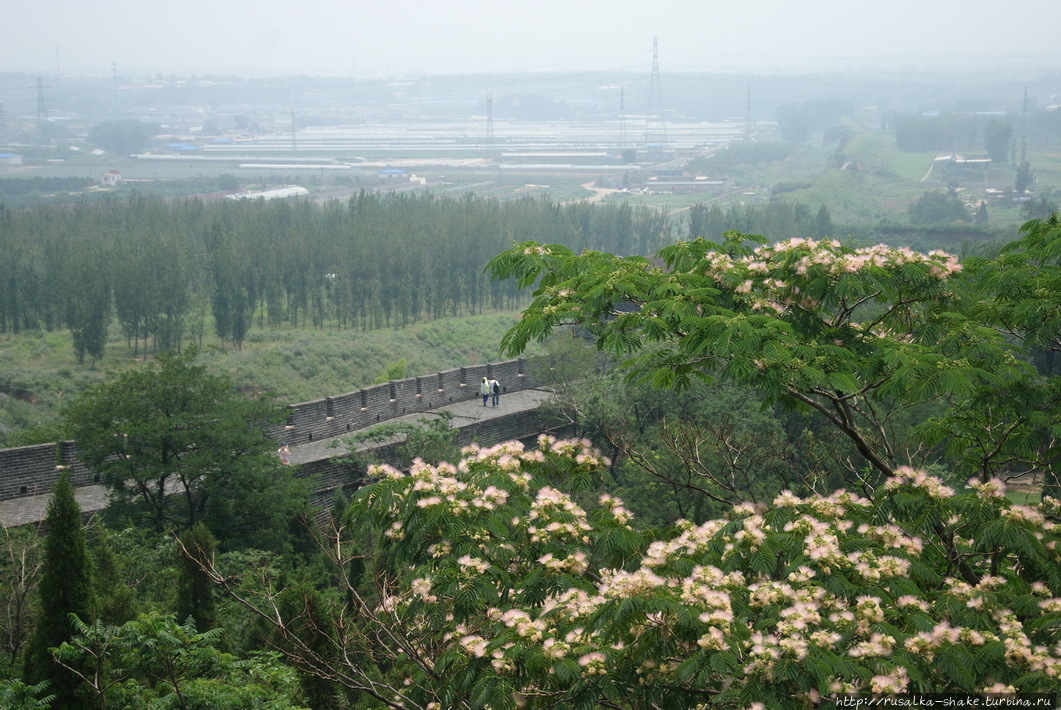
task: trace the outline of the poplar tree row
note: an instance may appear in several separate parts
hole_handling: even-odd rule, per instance
[[[345,202],[167,202],[139,197],[65,209],[0,210],[0,332],[70,329],[78,359],[102,357],[111,324],[116,322],[135,355],[142,351],[176,349],[187,339],[201,341],[209,331],[239,347],[252,327],[353,328],[403,327],[419,321],[517,307],[522,294],[513,285],[491,281],[483,269],[488,260],[513,243],[531,239],[623,254],[649,254],[661,245],[669,228],[665,214],[645,208],[560,203],[536,199],[506,202],[468,196],[454,201],[426,194],[381,196],[363,193]]]

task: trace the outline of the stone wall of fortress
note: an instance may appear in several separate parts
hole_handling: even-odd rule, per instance
[[[289,405],[286,423],[272,431],[277,440],[292,447],[311,442],[343,435],[395,417],[426,411],[479,396],[479,383],[484,376],[497,378],[507,393],[536,386],[523,358],[459,368],[427,375],[395,381],[313,401]],[[0,501],[49,493],[62,471],[69,470],[74,487],[100,483],[78,459],[76,441],[63,442],[0,449]],[[532,413],[519,413],[480,425],[506,430],[474,433],[495,441],[510,431],[514,439],[525,434],[528,423],[525,418],[538,416]],[[324,480],[322,489],[334,488],[340,482]],[[318,473],[336,475],[337,471],[325,471],[326,464],[321,463]],[[314,471],[308,470],[302,475],[313,475]]]

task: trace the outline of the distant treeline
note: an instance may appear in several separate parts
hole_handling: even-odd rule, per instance
[[[724,208],[714,204],[695,204],[688,211],[689,236],[694,238],[701,236],[715,241],[723,232],[733,230],[765,237],[769,241],[777,241],[793,237],[818,238],[835,235],[835,230],[829,210],[823,205],[816,211],[803,204],[780,200],[760,205],[736,205]]]
[[[1007,241],[1016,237],[1016,227],[1006,225],[994,226],[960,223],[912,225],[900,224],[835,224],[827,207],[823,205],[816,210],[801,203],[777,200],[757,205],[734,205],[726,208],[704,203],[693,205],[688,211],[688,238],[701,236],[716,241],[723,232],[734,230],[751,235],[760,235],[770,243],[796,237],[819,239],[828,237],[865,245],[883,243],[895,246],[906,246],[925,252],[935,249],[942,249],[961,255],[974,245],[997,241]],[[1040,200],[1035,206],[1041,208],[1039,213],[1027,212],[1027,218],[1047,218],[1056,207],[1054,202]]]
[[[237,347],[255,325],[368,329],[519,306],[521,295],[512,283],[492,282],[483,271],[486,262],[515,241],[534,240],[625,254],[651,254],[669,237],[666,214],[648,208],[562,203],[535,199],[505,202],[468,196],[458,200],[437,198],[424,193],[381,196],[362,193],[346,202],[335,201],[322,205],[301,201],[167,202],[139,197],[58,209],[0,210],[0,332],[70,328],[78,358],[102,356],[110,324],[116,319],[132,350],[177,348],[187,338],[201,341],[208,328]]]

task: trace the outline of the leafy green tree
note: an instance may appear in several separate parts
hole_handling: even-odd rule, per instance
[[[374,384],[380,384],[403,379],[407,376],[407,360],[403,358],[396,362],[388,363],[385,369],[378,374],[374,379]]]
[[[288,627],[273,634],[273,643],[290,657],[298,657],[302,651],[336,665],[341,648],[337,640],[335,620],[331,618],[332,608],[320,590],[307,583],[297,583],[292,586],[285,588],[277,598],[277,607],[281,618],[290,620]],[[310,706],[323,709],[336,707],[341,685],[312,673],[300,672],[300,681],[304,697]]]
[[[970,260],[970,275],[980,287],[980,293],[991,293],[993,298],[980,300],[986,310],[981,315],[1027,348],[1030,353],[1061,354],[1061,219],[1056,211],[1049,219],[1030,221],[1022,226],[1020,238],[1004,246],[997,259],[991,260],[982,258]],[[1045,475],[1045,494],[1061,498],[1061,468],[1057,443],[1061,434],[1061,377],[1055,372],[1039,372],[1039,377],[1013,384],[1010,391],[996,392],[994,397],[983,397],[981,412],[1009,405],[1014,411],[1002,437],[985,438],[980,447],[992,447],[1013,461],[1032,461]]]
[[[48,710],[52,707],[52,703],[56,698],[55,694],[45,695],[48,683],[44,681],[30,687],[17,678],[12,680],[0,680],[0,706],[8,710]]]
[[[156,350],[178,350],[183,332],[183,318],[189,306],[188,283],[190,270],[181,240],[166,236],[144,239],[137,229],[120,235],[113,249],[114,278],[112,282],[116,314],[124,334],[134,345],[134,356],[138,353],[139,339],[144,340],[144,353],[148,352],[148,339],[153,337]]]
[[[248,266],[245,254],[240,252],[234,244],[228,241],[223,249],[216,252],[214,269],[215,287],[213,291],[212,310],[214,316],[216,333],[222,340],[229,339],[240,349],[251,324],[252,315],[255,305],[255,297],[248,287]]]
[[[701,237],[714,239],[729,231],[736,230],[760,235],[771,241],[786,239],[798,235],[811,235],[817,238],[832,235],[835,230],[828,210],[823,204],[815,214],[805,205],[775,198],[768,203],[760,205],[734,205],[723,211],[716,203],[692,205],[689,210],[689,238]],[[786,188],[779,183],[772,188],[776,197]],[[788,189],[795,189],[806,185],[790,185]]]
[[[195,627],[200,630],[209,630],[218,626],[215,593],[213,585],[202,569],[212,561],[216,545],[216,540],[204,524],[198,523],[180,534],[180,547],[183,553],[179,562],[180,576],[178,580],[176,614],[177,619],[192,619]]]
[[[92,619],[95,611],[91,576],[92,572],[78,503],[67,472],[63,472],[53,488],[45,521],[46,534],[43,565],[39,587],[40,611],[33,634],[26,648],[24,678],[31,685],[47,681],[49,691],[55,693],[62,707],[80,707],[84,696],[77,679],[65,668],[56,663],[50,651],[67,640],[75,633],[70,622],[70,614]]]
[[[823,204],[819,209],[816,218],[817,225],[814,236],[818,239],[833,236],[834,232],[834,227],[830,213],[827,207]]]
[[[1025,194],[1034,183],[1034,174],[1028,161],[1024,161],[1018,166],[1015,181],[1015,189],[1020,194]]]
[[[0,616],[0,645],[8,659],[8,664],[13,666],[27,639],[27,635],[32,628],[33,600],[40,578],[43,564],[41,539],[37,531],[25,528],[4,527],[0,554],[0,608],[3,612]]]
[[[280,408],[261,398],[249,398],[238,391],[227,377],[209,373],[203,365],[195,363],[198,354],[194,348],[182,354],[165,354],[155,361],[119,373],[83,392],[63,413],[69,435],[77,441],[83,462],[99,474],[118,503],[138,502],[143,508],[146,520],[157,532],[186,529],[203,519],[221,540],[254,538],[256,533],[275,534],[276,519],[290,516],[306,495],[274,455],[276,445],[267,432],[267,427],[284,419]]]
[[[974,222],[978,225],[986,225],[988,222],[988,211],[986,201],[981,201],[977,207],[976,214]]]
[[[909,216],[911,224],[919,225],[936,224],[945,224],[958,221],[963,222],[970,222],[970,217],[962,201],[956,197],[940,191],[931,191],[923,194],[909,209]]]
[[[113,533],[100,523],[91,527],[89,541],[93,564],[93,585],[97,604],[98,620],[108,624],[121,624],[136,616],[138,601],[134,591],[123,578],[121,567],[122,561],[111,543]]]
[[[544,384],[577,386],[578,383],[606,365],[606,361],[596,350],[586,332],[577,328],[561,329],[543,343],[542,354],[532,359],[530,367],[535,374],[536,382]]]
[[[1012,124],[1006,119],[993,118],[988,121],[984,128],[984,146],[993,163],[1004,164],[1008,161],[1013,134]]]
[[[275,654],[262,653],[243,661],[216,649],[222,629],[197,632],[192,621],[179,625],[171,615],[143,615],[120,626],[109,626],[102,623],[87,624],[74,617],[76,635],[56,649],[56,659],[80,678],[94,695],[97,707],[174,708],[265,708],[269,710],[297,710],[301,707],[297,679],[293,670],[280,665]]]
[[[681,518],[700,522],[743,501],[759,502],[771,499],[784,488],[811,490],[822,471],[804,469],[794,441],[789,441],[781,419],[771,408],[765,408],[752,388],[694,382],[682,390],[658,390],[645,384],[626,381],[618,371],[558,387],[555,398],[545,406],[561,423],[574,425],[577,431],[602,447],[612,461],[609,471],[615,487],[609,489],[623,497],[639,518],[653,524],[670,524]]]
[[[1029,199],[1021,205],[1021,213],[1024,218],[1028,220],[1037,219],[1047,220],[1051,217],[1053,213],[1058,212],[1061,208],[1056,200],[1046,196],[1037,196]]]
[[[322,328],[331,322],[341,328],[403,327],[424,319],[479,312],[484,308],[511,309],[521,304],[526,295],[509,284],[490,280],[483,270],[486,260],[516,239],[545,238],[581,248],[648,254],[668,240],[669,222],[665,211],[627,205],[581,205],[522,199],[509,203],[469,196],[459,201],[409,193],[386,196],[362,193],[344,204],[337,201],[325,206],[225,201],[218,203],[169,203],[135,195],[124,201],[110,199],[67,210],[22,210],[0,213],[0,331],[69,326],[89,359],[99,341],[89,336],[104,334],[108,287],[115,317],[134,357],[146,353],[181,349],[184,337],[203,339],[209,310],[217,336],[238,348],[255,324]],[[770,220],[779,224],[797,211],[788,206]]]
[[[815,412],[851,442],[872,474],[863,483],[912,461],[933,463],[937,452],[923,449],[897,425],[908,412],[929,403],[947,403],[961,409],[966,398],[1004,383],[1027,381],[1028,368],[1015,360],[1008,346],[990,325],[960,314],[961,292],[951,277],[961,271],[956,258],[938,251],[928,255],[881,245],[854,249],[832,241],[797,239],[752,248],[740,233],[731,233],[723,246],[697,239],[660,250],[659,257],[667,268],[653,268],[645,258],[621,258],[599,253],[576,254],[557,245],[520,244],[495,258],[491,267],[497,277],[515,277],[523,285],[538,284],[535,300],[501,342],[505,353],[520,352],[532,338],[544,338],[559,324],[579,323],[596,335],[598,347],[627,359],[625,367],[659,387],[686,386],[693,378],[724,380],[760,389],[767,401],[798,411]]]
[[[240,183],[238,178],[234,175],[230,173],[223,173],[217,177],[217,185],[219,190],[229,192],[237,190],[240,188]]]
[[[468,447],[456,464],[418,465],[407,474],[382,466],[371,471],[377,480],[359,491],[329,549],[335,565],[346,565],[353,549],[374,549],[373,590],[344,585],[344,603],[332,612],[340,653],[321,656],[302,643],[284,650],[301,669],[373,697],[389,707],[516,707],[541,708],[805,708],[841,693],[1050,693],[1056,689],[1061,667],[1056,628],[1061,610],[1061,556],[1057,500],[1032,508],[1009,503],[1000,480],[972,481],[961,491],[924,472],[901,466],[866,497],[846,491],[801,497],[787,491],[763,505],[741,504],[700,526],[686,521],[653,535],[638,533],[624,502],[605,492],[592,504],[580,505],[570,492],[595,490],[608,462],[585,441],[542,438],[533,450],[512,441],[492,448]],[[280,631],[291,630],[292,617],[280,611],[275,590],[241,588],[237,579],[213,570],[214,579]],[[936,543],[941,531],[956,542],[952,550]],[[394,673],[379,677],[373,663],[386,663]]]
[[[112,315],[109,267],[106,260],[97,249],[73,250],[68,256],[70,260],[64,270],[65,296],[66,301],[64,320],[71,333],[76,357],[80,364],[87,354],[94,362],[103,356],[108,334],[108,329]]]

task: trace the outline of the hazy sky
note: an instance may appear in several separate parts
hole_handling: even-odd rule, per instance
[[[1061,50],[1054,35],[1058,0],[875,0],[526,0],[172,0],[8,0],[0,10],[0,70],[46,75],[71,74],[110,76],[114,65],[121,76],[216,74],[255,76],[300,74],[371,79],[418,75],[516,71],[586,71],[606,69],[650,70],[653,36],[658,38],[661,73],[721,70],[771,72],[865,68],[902,69],[955,69],[986,61],[997,68],[1061,69]]]

